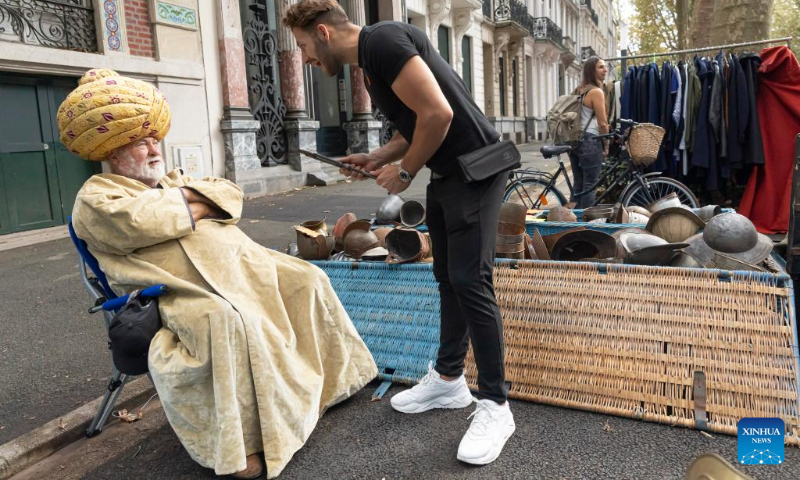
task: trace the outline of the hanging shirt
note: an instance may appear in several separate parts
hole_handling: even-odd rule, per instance
[[[688,176],[688,166],[689,168],[688,158],[689,154],[686,141],[687,135],[687,112],[689,103],[690,85],[689,66],[682,62],[681,62],[680,66],[683,85],[683,93],[680,124],[680,139],[679,148],[681,152],[682,164],[682,172],[684,176]]]
[[[672,112],[672,119],[674,123],[675,131],[678,134],[678,128],[681,122],[681,116],[683,96],[681,74],[678,69],[679,68],[672,66],[673,74],[673,84],[675,88],[673,92],[675,95],[674,106]]]
[[[684,114],[685,120],[686,149],[691,152],[694,151],[695,135],[697,124],[697,117],[702,96],[702,84],[697,73],[698,69],[696,64],[697,58],[694,62],[690,62],[687,66],[687,92],[686,109]]]

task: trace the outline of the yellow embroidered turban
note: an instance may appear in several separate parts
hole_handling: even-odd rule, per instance
[[[61,142],[72,152],[88,160],[105,160],[112,151],[120,147],[146,137],[152,137],[160,141],[165,137],[170,128],[171,116],[169,105],[161,92],[149,83],[121,76],[112,70],[104,69],[95,69],[88,72],[80,79],[78,87],[67,97],[58,110],[57,117]]]

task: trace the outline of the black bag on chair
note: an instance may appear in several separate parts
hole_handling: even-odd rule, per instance
[[[460,168],[463,181],[467,183],[483,180],[501,172],[517,168],[521,165],[521,157],[520,153],[513,142],[509,140],[505,140],[456,157]]]
[[[147,359],[151,340],[162,326],[157,298],[141,298],[138,290],[130,294],[127,302],[112,318],[109,328],[109,346],[111,350],[114,364],[118,370],[124,374],[133,375],[140,375],[148,372]]]

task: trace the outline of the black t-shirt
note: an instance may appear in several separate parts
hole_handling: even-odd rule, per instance
[[[409,24],[391,21],[379,23],[362,28],[359,38],[359,66],[363,69],[367,89],[374,103],[393,124],[404,138],[411,144],[417,115],[396,96],[391,86],[408,60],[417,54],[428,65],[450,105],[453,112],[453,118],[443,143],[426,164],[433,171],[446,177],[457,173],[456,157],[496,142],[500,136],[474,102],[463,81],[435,49],[423,31]]]

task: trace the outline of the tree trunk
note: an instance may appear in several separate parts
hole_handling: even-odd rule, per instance
[[[713,15],[711,34],[712,45],[718,45],[768,39],[772,20],[773,0],[716,0]]]
[[[697,48],[711,45],[711,28],[715,5],[716,2],[722,2],[725,0],[694,0],[694,3],[692,23],[689,35],[689,48]]]
[[[677,49],[682,50],[687,48],[688,19],[689,17],[689,0],[676,0],[676,19],[677,41]]]

